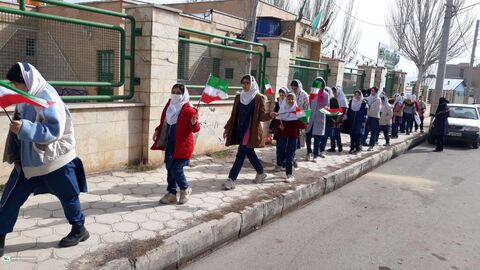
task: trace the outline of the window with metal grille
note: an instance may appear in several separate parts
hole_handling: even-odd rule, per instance
[[[177,75],[177,79],[184,80],[188,80],[187,75],[187,69],[188,65],[187,60],[188,60],[187,55],[187,45],[185,42],[181,41],[178,44],[178,58]],[[181,35],[180,35],[180,37],[185,37]]]
[[[35,56],[36,46],[36,39],[31,38],[27,38],[26,41],[26,56]]]
[[[225,68],[225,79],[233,79],[234,75],[234,69],[232,68]]]
[[[257,76],[257,70],[251,70],[251,74],[250,75],[254,77],[256,78],[254,79],[258,79]]]
[[[213,64],[212,75],[213,75],[217,77],[221,77],[219,76],[220,74],[220,59],[218,58],[213,58]]]

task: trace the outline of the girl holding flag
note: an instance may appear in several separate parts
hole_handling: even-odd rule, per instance
[[[319,156],[323,158],[325,157],[323,153],[319,153],[319,149],[325,149],[320,145],[322,141],[326,143],[323,139],[325,135],[325,129],[326,117],[324,113],[320,112],[321,109],[328,108],[329,104],[330,96],[325,90],[325,81],[322,77],[318,77],[314,80],[313,85],[309,99],[312,111],[306,131],[307,132],[306,136],[307,152],[306,159],[307,161],[312,160],[313,162],[317,162]],[[312,137],[313,139],[313,153],[312,150]]]
[[[56,90],[48,83],[34,66],[27,63],[18,63],[11,67],[6,76],[13,87],[29,93],[29,95],[17,93],[19,99],[26,96],[32,101],[46,100],[48,105],[33,107],[31,102],[17,104],[6,142],[4,157],[4,161],[14,165],[0,201],[0,255],[3,255],[6,234],[12,232],[18,216],[20,208],[32,193],[36,195],[47,193],[55,195],[61,202],[66,218],[72,227],[70,233],[59,242],[59,247],[70,247],[88,239],[89,234],[84,225],[85,218],[82,212],[79,199],[79,193],[88,191],[83,164],[76,154],[74,132],[71,114],[59,96]]]
[[[265,122],[274,118],[277,114],[274,112],[266,112],[265,96],[260,94],[258,85],[254,77],[250,75],[246,75],[241,79],[242,91],[235,98],[231,115],[225,126],[225,130],[223,135],[226,140],[226,146],[239,145],[235,161],[230,171],[228,178],[222,186],[227,190],[235,189],[235,182],[242,167],[246,156],[249,159],[257,173],[253,183],[260,183],[264,181],[266,177],[262,166],[253,148],[264,147],[265,143],[261,122]]]
[[[366,124],[368,107],[367,103],[364,99],[361,90],[355,90],[353,99],[350,102],[349,107],[347,111],[347,118],[350,135],[350,154],[354,154],[361,151],[361,143],[362,137]]]
[[[277,148],[279,153],[277,163],[280,161],[285,163],[286,171],[286,182],[290,183],[294,181],[293,172],[293,161],[297,147],[298,139],[300,134],[300,130],[306,128],[306,125],[298,119],[297,111],[299,111],[296,101],[296,96],[292,93],[287,93],[286,102],[282,102],[280,105],[279,115],[275,121],[276,130],[278,131],[278,141]]]
[[[162,113],[160,125],[155,130],[153,137],[154,143],[150,150],[161,150],[165,151],[165,163],[167,171],[167,193],[160,199],[160,203],[165,204],[177,203],[177,185],[180,189],[180,197],[178,201],[179,204],[185,204],[188,200],[192,190],[188,183],[183,170],[183,167],[188,165],[194,150],[194,138],[193,133],[200,131],[200,125],[198,121],[198,112],[190,103],[188,89],[182,84],[175,84],[172,88],[170,100],[167,103]]]
[[[276,164],[277,169],[284,167],[284,163],[283,162],[279,157],[279,153],[278,140],[279,140],[278,135],[278,130],[275,125],[275,121],[271,120],[269,127],[269,130],[270,134],[273,134],[273,139],[277,141],[276,148],[276,154],[277,166]],[[278,113],[280,109],[282,103],[286,101],[286,96],[289,91],[286,87],[282,87],[278,92],[279,96],[276,103],[274,108],[274,112]]]

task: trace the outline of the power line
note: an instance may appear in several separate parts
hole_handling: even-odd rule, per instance
[[[465,40],[464,36],[464,32],[463,32],[457,15],[455,15],[455,18],[459,28],[462,41],[463,41],[465,49],[466,49],[469,54],[470,56],[471,54],[471,53]]]
[[[465,9],[474,7],[475,6],[480,4],[480,2],[477,2],[477,3],[464,7],[457,10],[456,12],[461,11]]]

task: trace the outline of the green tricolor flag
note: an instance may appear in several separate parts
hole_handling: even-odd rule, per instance
[[[228,99],[228,82],[222,80],[212,75],[209,78],[202,95],[201,97],[201,101],[208,104],[216,100],[219,100]]]

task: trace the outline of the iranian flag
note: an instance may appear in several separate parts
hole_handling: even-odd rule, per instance
[[[305,123],[308,123],[308,118],[309,118],[311,114],[311,110],[305,110],[305,111],[301,109],[301,108],[297,106],[295,112],[297,119]]]
[[[310,92],[309,99],[310,102],[315,99],[318,95],[318,93],[320,90],[322,86],[322,83],[319,81],[314,79],[312,87]]]
[[[216,100],[224,100],[229,98],[228,94],[228,83],[212,75],[209,78],[201,97],[201,101],[207,104],[208,104]]]
[[[273,89],[271,85],[267,79],[264,79],[264,83],[266,91],[267,96],[268,95],[272,95],[274,94]]]
[[[0,107],[5,108],[11,105],[16,104],[23,103],[27,103],[34,106],[44,108],[48,107],[54,104],[55,102],[42,99],[32,95],[26,92],[8,86],[3,83],[0,83]]]
[[[327,109],[323,108],[319,110],[321,111],[320,112],[326,115],[331,116],[339,116],[343,115],[342,110],[341,108],[337,109]]]

